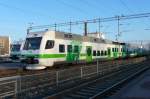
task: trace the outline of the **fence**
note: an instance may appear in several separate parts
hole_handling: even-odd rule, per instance
[[[9,77],[1,78],[0,81],[0,98],[6,97],[9,96],[15,96],[16,95],[18,91],[18,86],[17,88],[18,83],[17,80],[18,82],[17,78],[18,80],[19,76],[12,76],[14,77]]]
[[[40,73],[40,74],[27,75],[23,76],[17,76],[2,78],[0,78],[0,98],[12,96],[10,97],[16,97],[18,94],[19,93],[23,93],[24,96],[29,96],[34,94],[40,94],[43,92],[38,92],[36,93],[32,90],[38,90],[43,91],[41,89],[49,88],[49,90],[52,86],[56,86],[56,87],[65,83],[71,81],[75,80],[80,79],[80,80],[88,77],[88,78],[96,75],[102,75],[106,74],[123,67],[127,65],[132,64],[138,63],[144,61],[145,59],[143,56],[142,58],[138,58],[127,60],[118,60],[114,61],[111,63],[106,62],[102,64],[101,65],[99,61],[98,60],[96,65],[90,66],[76,67],[74,68],[61,70],[57,71]],[[23,94],[20,94],[21,95]]]

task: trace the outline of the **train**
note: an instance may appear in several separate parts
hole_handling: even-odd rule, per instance
[[[21,42],[17,43],[15,43],[11,44],[11,48],[10,59],[15,60],[20,60],[21,54],[21,47],[23,43]]]
[[[124,43],[103,39],[97,36],[85,35],[74,34],[60,31],[44,30],[43,31],[39,31],[31,32],[27,33],[26,39],[21,50],[21,58],[22,62],[28,63],[28,65],[26,68],[26,69],[37,70],[44,69],[48,67],[52,67],[58,64],[72,63],[89,62],[93,62],[94,60],[101,59],[111,59],[115,58],[124,57],[126,56],[126,44]]]

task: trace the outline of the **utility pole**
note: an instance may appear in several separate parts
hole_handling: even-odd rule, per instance
[[[87,36],[87,22],[85,20],[84,25],[84,36]]]
[[[101,37],[101,21],[99,17],[99,25],[98,23],[99,27],[99,34]]]
[[[28,29],[27,27],[27,34],[29,34],[29,33],[32,28],[33,27],[29,27]]]
[[[116,36],[116,41],[118,41],[120,34],[120,16],[117,16],[117,23],[118,21],[117,25],[118,33]]]
[[[70,20],[69,27],[70,25],[69,30],[69,31],[71,35],[72,27],[72,22]]]
[[[55,22],[54,26],[56,32],[57,29],[57,24]]]

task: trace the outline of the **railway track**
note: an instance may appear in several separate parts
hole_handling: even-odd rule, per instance
[[[143,69],[142,63],[143,64],[147,64],[146,63],[140,62],[141,64],[135,63],[137,62],[131,62],[130,64],[130,61],[124,62],[123,61],[118,65],[115,61],[112,65],[108,64],[108,63],[103,66],[100,64],[99,69],[98,67],[99,70],[100,71],[95,73],[95,69],[97,72],[97,70],[96,66],[94,66],[86,68],[82,68],[83,70],[82,74],[83,73],[82,77],[79,77],[76,74],[80,74],[80,70],[81,68],[76,69],[70,72],[72,74],[75,72],[77,72],[75,74],[76,76],[79,78],[60,83],[59,82],[57,86],[56,79],[57,73],[53,72],[50,72],[40,73],[37,75],[32,75],[20,76],[16,83],[17,87],[13,89],[17,89],[18,90],[15,95],[17,99],[40,99],[44,97],[47,98],[89,98],[95,95],[102,91],[96,90],[94,94],[91,90],[97,87],[98,88],[103,85],[104,84],[107,88],[108,86],[108,82],[111,82],[113,77],[113,75],[119,75],[119,73],[124,72],[131,70],[138,69]],[[63,78],[68,76],[69,74],[70,68],[69,71],[59,72],[59,75],[65,75],[64,73],[68,74],[65,76],[59,77],[60,82],[62,79]],[[8,96],[7,99],[12,99],[13,96]],[[75,95],[74,94],[79,97],[74,97],[67,94]],[[90,90],[84,89],[84,85],[85,87],[87,86]],[[70,77],[74,77],[74,75],[70,75],[72,76]],[[83,88],[83,90],[81,91],[79,90]],[[93,86],[88,86],[88,85],[92,85]],[[114,84],[116,83],[114,80]],[[92,73],[92,74],[89,73],[93,72]],[[14,82],[13,86],[15,84]],[[98,85],[100,84],[102,84],[102,85]],[[6,88],[8,86],[7,84]],[[2,89],[4,89],[3,86]],[[91,75],[86,75],[89,74]],[[49,96],[51,97],[46,97]],[[86,92],[87,90],[87,94]],[[76,93],[77,91],[77,95]]]
[[[87,83],[82,84],[66,90],[60,92],[52,95],[48,97],[45,98],[47,99],[51,98],[68,99],[88,99],[103,98],[107,96],[109,96],[116,92],[119,88],[120,85],[124,84],[124,83],[129,81],[131,78],[136,77],[136,76],[149,68],[149,66],[144,66],[149,62],[144,62],[144,63],[132,65],[133,66],[127,66],[127,67],[109,75],[107,75],[101,78],[99,78],[95,80],[91,81]]]

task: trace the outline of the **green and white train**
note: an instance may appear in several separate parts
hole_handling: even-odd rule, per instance
[[[126,55],[126,48],[125,43],[121,43],[112,41],[110,40],[102,39],[98,37],[93,37],[88,35],[86,36],[79,35],[77,34],[73,34],[62,32],[57,31],[43,30],[45,31],[34,32],[30,32],[28,33],[23,47],[21,51],[22,57],[22,61],[23,61],[29,64],[26,68],[29,69],[44,69],[47,67],[51,67],[55,65],[55,64],[74,63],[74,62],[79,63],[82,61],[89,62],[91,62],[97,59],[109,59],[121,57],[125,57]]]

